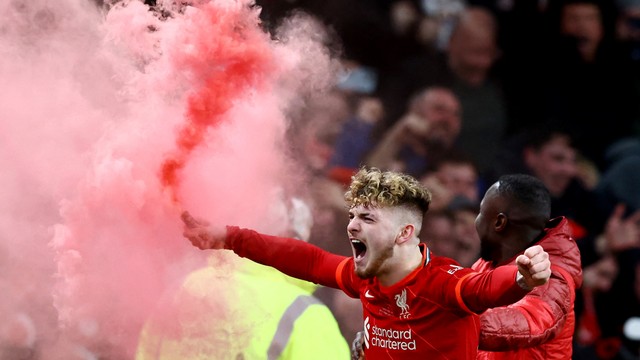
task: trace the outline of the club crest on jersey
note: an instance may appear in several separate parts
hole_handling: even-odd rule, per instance
[[[399,294],[395,295],[396,304],[401,310],[401,312],[399,316],[400,318],[405,319],[409,318],[411,315],[409,312],[409,307],[406,302],[407,298],[406,293],[406,288]]]
[[[463,269],[463,267],[461,266],[454,265],[450,265],[451,269],[448,270],[447,273],[452,274],[453,274],[458,271]]]

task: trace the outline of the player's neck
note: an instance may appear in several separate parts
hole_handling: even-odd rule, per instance
[[[414,246],[408,246],[405,248],[400,248],[396,249],[396,254],[394,257],[391,269],[388,273],[377,277],[381,285],[387,287],[395,284],[402,280],[417,268],[423,265],[423,255],[418,245]]]
[[[527,234],[523,233],[513,237],[513,238],[504,240],[501,248],[500,255],[493,258],[495,264],[501,264],[505,261],[515,258],[515,256],[523,252],[526,248],[530,246],[532,242],[531,237]]]

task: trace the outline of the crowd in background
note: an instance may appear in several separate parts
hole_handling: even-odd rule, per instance
[[[327,44],[339,55],[347,70],[332,93],[311,102],[309,115],[317,116],[317,110],[332,121],[305,133],[295,132],[293,137],[316,179],[314,204],[317,214],[311,241],[329,250],[350,256],[351,250],[342,233],[347,220],[342,195],[351,175],[362,165],[406,172],[422,180],[435,196],[420,237],[437,254],[451,257],[468,267],[479,257],[479,241],[473,226],[481,195],[501,174],[528,173],[541,179],[553,196],[552,217],[567,216],[581,252],[584,284],[577,292],[574,359],[637,359],[640,354],[640,335],[633,331],[632,320],[640,315],[640,191],[640,24],[640,2],[631,0],[576,0],[374,1],[259,1],[266,27],[276,27],[282,19],[298,10],[313,14],[326,23],[335,37]],[[332,307],[349,341],[361,328],[359,302],[332,290],[320,289],[318,295]]]

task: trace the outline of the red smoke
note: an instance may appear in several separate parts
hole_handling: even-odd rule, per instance
[[[191,152],[205,140],[208,130],[217,126],[223,120],[223,116],[233,105],[233,101],[249,90],[258,90],[263,87],[265,75],[273,73],[273,57],[267,34],[260,30],[256,11],[243,4],[228,7],[218,6],[208,6],[204,7],[195,32],[191,33],[189,40],[191,49],[187,52],[181,52],[175,59],[176,68],[186,68],[200,83],[188,99],[185,121],[179,129],[176,140],[177,149],[163,161],[161,169],[161,181],[164,187],[169,189],[173,201],[178,203],[178,192],[180,184],[180,172],[187,161]]]
[[[309,98],[329,86],[332,66],[316,27],[303,17],[291,20],[275,42],[260,27],[258,10],[243,0],[198,1],[198,7],[180,5],[186,1],[157,1],[167,7],[164,13],[152,12],[143,1],[108,1],[114,6],[104,13],[92,1],[0,0],[0,74],[2,95],[0,99],[0,162],[4,171],[0,184],[0,337],[18,327],[12,346],[31,348],[35,357],[55,360],[80,358],[133,359],[140,330],[159,298],[181,284],[185,275],[205,264],[209,254],[193,248],[183,237],[177,204],[217,225],[235,224],[277,234],[285,222],[268,219],[275,199],[272,190],[284,184],[292,187],[301,183],[302,172],[286,155],[287,112],[294,113]],[[214,262],[224,272],[234,270]],[[228,291],[222,286],[211,291]]]

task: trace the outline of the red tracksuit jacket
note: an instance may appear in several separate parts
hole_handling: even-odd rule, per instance
[[[503,308],[491,309],[481,315],[481,334],[480,349],[490,351],[480,351],[478,360],[570,360],[572,356],[572,343],[575,321],[574,309],[575,289],[581,287],[582,275],[579,249],[571,235],[570,227],[567,220],[562,217],[550,221],[543,237],[537,244],[541,245],[550,256],[552,272],[551,278],[547,284],[536,288],[515,304]],[[472,267],[479,271],[488,271],[494,268],[493,264],[480,259]],[[501,265],[514,263],[516,255]]]

